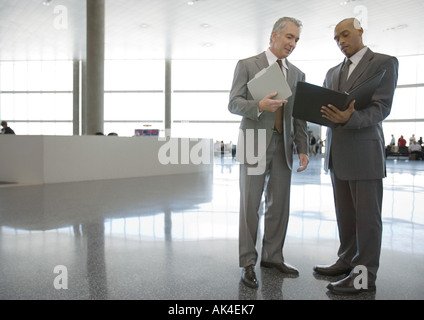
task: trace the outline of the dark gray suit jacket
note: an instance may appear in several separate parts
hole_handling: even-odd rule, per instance
[[[246,138],[246,129],[254,129],[255,131],[262,129],[266,129],[266,149],[270,143],[273,131],[272,131],[275,121],[275,113],[269,112],[263,112],[258,118],[258,105],[259,101],[255,101],[248,90],[247,83],[261,70],[269,66],[265,52],[255,56],[239,61],[236,67],[232,87],[230,94],[230,99],[228,108],[231,113],[243,116],[240,126],[240,133]],[[298,153],[307,153],[308,148],[307,125],[305,121],[292,118],[293,105],[296,87],[298,81],[305,81],[305,74],[288,61],[288,70],[287,81],[293,93],[284,107],[284,137],[285,153],[288,166],[292,170],[293,154],[293,145],[295,142]],[[237,160],[248,165],[245,155],[246,139],[239,139],[237,149]],[[257,135],[255,135],[255,148],[257,145]]]
[[[338,178],[342,180],[359,180],[380,179],[386,177],[385,150],[385,145],[382,127],[382,122],[390,113],[395,89],[397,85],[398,71],[398,60],[394,57],[373,52],[369,48],[364,56],[352,73],[343,90],[348,91],[368,78],[383,69],[387,70],[379,86],[376,90],[369,105],[365,108],[354,112],[351,118],[346,124],[337,126],[336,128],[327,130],[326,146],[325,169],[332,169]],[[328,88],[338,91],[339,77],[343,62],[328,71],[324,84]]]

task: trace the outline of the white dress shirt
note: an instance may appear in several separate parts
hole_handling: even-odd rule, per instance
[[[351,57],[348,59],[352,62],[350,66],[349,67],[349,71],[347,79],[349,78],[353,71],[359,63],[365,54],[368,49],[369,48],[365,46],[364,48],[359,51]],[[346,57],[345,61],[345,63],[347,59]]]
[[[269,66],[270,65],[277,61],[279,59],[271,52],[272,51],[268,48],[265,53],[268,61]],[[288,67],[286,59],[284,58],[285,59],[281,59],[283,68],[282,69],[285,77],[287,80],[288,68]],[[259,111],[259,106],[258,108],[258,118],[262,113],[264,111]]]
[[[269,48],[268,48],[266,52],[265,52],[268,62],[269,66],[270,65],[272,64],[278,60],[278,57],[277,57],[273,54]],[[282,60],[283,69],[283,73],[286,78],[287,78],[288,71],[288,67],[286,59],[285,58],[280,60]]]

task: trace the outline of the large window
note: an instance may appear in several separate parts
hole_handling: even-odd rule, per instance
[[[7,121],[17,134],[22,135],[72,135],[72,116],[73,64],[69,61],[17,61],[13,62],[0,62],[0,118]]]
[[[72,135],[73,99],[73,61],[11,61],[0,63],[0,119],[8,122],[18,135]],[[209,138],[236,143],[241,116],[231,114],[228,110],[229,95],[237,60],[173,60],[171,64],[171,136],[178,137]],[[165,60],[110,60],[105,62],[105,92],[104,127],[105,134],[115,132],[122,136],[134,136],[135,129],[154,128],[164,131],[165,111]],[[424,55],[399,57],[399,79],[391,114],[383,124],[387,142],[393,133],[397,139],[401,134],[407,139],[414,134],[418,137],[424,135],[421,128],[424,121]],[[294,64],[306,73],[306,81],[322,86],[327,70],[341,62],[332,60],[318,61],[292,60]],[[321,135],[325,134],[324,127]]]
[[[105,62],[105,73],[104,124],[105,134],[113,132],[121,136],[133,136],[136,129],[152,128],[162,130],[164,130],[164,123],[165,109],[164,105],[165,65],[163,60],[110,60]]]
[[[409,144],[409,138],[415,135],[417,139],[421,136],[424,136],[424,55],[411,56],[399,57],[399,71],[398,86],[395,92],[394,100],[391,113],[387,119],[383,124],[387,145],[390,141],[392,133],[396,141],[402,134]]]
[[[172,62],[172,135],[180,137],[211,138],[217,140],[223,140],[227,143],[231,141],[235,143],[237,140],[239,123],[241,119],[240,116],[231,114],[228,110],[229,95],[231,87],[234,72],[237,61],[231,60],[178,60]]]

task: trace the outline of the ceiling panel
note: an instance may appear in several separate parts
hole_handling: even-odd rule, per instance
[[[301,20],[304,26],[298,46],[293,54],[291,59],[339,59],[342,55],[333,40],[333,29],[335,24],[346,17],[359,16],[367,25],[364,37],[366,43],[374,50],[394,55],[424,54],[424,38],[421,33],[424,28],[424,1],[412,0],[407,1],[387,0],[306,0],[302,1],[286,0],[195,0],[193,5],[187,5],[188,0],[106,0],[106,58],[111,59],[237,59],[255,54],[267,48],[272,25],[281,16],[292,16]],[[14,60],[85,59],[85,31],[86,19],[85,0],[52,0],[48,6],[42,4],[44,0],[0,0],[0,60]],[[66,21],[59,19],[66,13]],[[65,23],[67,28],[59,27]]]

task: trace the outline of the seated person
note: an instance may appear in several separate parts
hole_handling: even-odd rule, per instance
[[[415,141],[413,141],[408,148],[410,155],[414,154],[416,155],[416,159],[419,160],[423,158],[422,147]]]
[[[2,125],[1,133],[4,134],[13,134],[14,136],[15,132],[9,127],[8,126],[8,125],[6,121],[1,121],[1,127]]]

